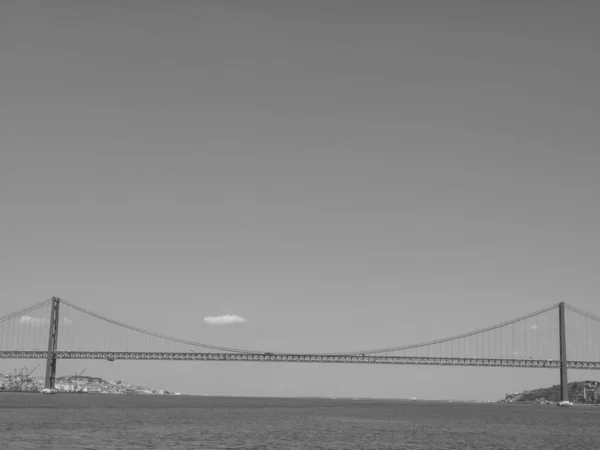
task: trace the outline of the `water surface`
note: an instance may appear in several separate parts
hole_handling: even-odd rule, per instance
[[[559,408],[554,406],[425,402],[404,402],[373,400],[354,400],[160,396],[68,395],[12,394],[3,392],[0,396],[0,436],[3,449],[271,449],[275,450],[298,449],[399,449],[454,450],[523,449],[600,450],[600,407]]]

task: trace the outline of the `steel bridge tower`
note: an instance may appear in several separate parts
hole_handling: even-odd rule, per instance
[[[59,311],[60,299],[53,296],[52,301],[50,318],[49,335],[47,357],[46,365],[45,386],[46,389],[55,389],[56,364],[56,356],[59,325]]]
[[[558,305],[559,315],[559,343],[560,373],[560,401],[569,401],[567,370],[567,358],[566,335],[565,305],[563,301]]]

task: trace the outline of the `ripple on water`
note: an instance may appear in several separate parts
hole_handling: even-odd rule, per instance
[[[582,407],[563,409],[550,406],[452,403],[294,399],[192,397],[67,395],[49,396],[3,393],[0,397],[0,427],[4,449],[270,449],[276,450],[307,449],[339,450],[344,449],[437,449],[441,450],[536,449],[600,449],[600,408]]]

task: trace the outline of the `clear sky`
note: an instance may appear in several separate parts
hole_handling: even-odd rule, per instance
[[[0,315],[54,295],[107,316],[148,329],[216,345],[284,351],[350,351],[412,343],[484,327],[562,301],[599,314],[600,207],[600,59],[599,4],[593,1],[455,2],[250,1],[7,1],[0,2]],[[508,391],[556,383],[559,373],[531,370],[319,365],[60,361],[59,374],[88,367],[88,374],[119,378],[185,392],[242,395],[333,395],[495,398]],[[248,322],[220,327],[204,323],[204,317],[235,313]]]

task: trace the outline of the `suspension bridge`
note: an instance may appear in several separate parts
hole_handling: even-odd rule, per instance
[[[25,359],[46,359],[45,387],[51,389],[55,386],[56,365],[58,359],[153,360],[306,363],[473,366],[558,369],[560,374],[561,400],[568,400],[567,369],[600,370],[600,317],[567,304],[560,303],[509,321],[455,336],[409,345],[349,352],[325,353],[294,353],[238,349],[206,344],[164,335],[126,324],[54,297],[23,309],[0,317],[0,358]]]

